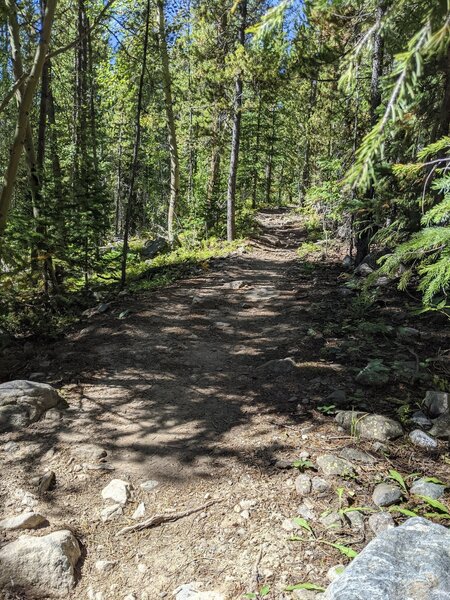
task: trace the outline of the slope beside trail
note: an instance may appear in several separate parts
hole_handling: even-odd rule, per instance
[[[151,292],[116,299],[109,312],[94,316],[52,347],[41,346],[39,353],[13,376],[28,379],[33,372],[45,373],[41,379],[56,386],[69,404],[64,412],[3,438],[18,442],[18,451],[2,455],[4,482],[1,498],[5,513],[10,513],[21,494],[32,489],[32,478],[51,468],[56,474],[56,487],[41,498],[39,507],[51,524],[42,533],[68,526],[77,536],[84,548],[76,589],[67,598],[122,599],[130,593],[138,600],[170,597],[177,586],[195,581],[231,600],[270,584],[273,598],[290,598],[284,586],[301,581],[325,582],[327,568],[343,559],[333,548],[319,544],[289,542],[286,519],[296,516],[295,470],[282,470],[273,466],[277,459],[295,460],[304,451],[313,456],[354,444],[354,440],[338,431],[331,418],[315,410],[332,391],[353,381],[348,356],[332,359],[322,351],[339,347],[347,335],[323,334],[324,324],[339,321],[337,309],[348,300],[338,295],[340,264],[324,260],[313,272],[298,259],[296,251],[304,236],[297,216],[284,210],[269,210],[259,213],[260,234],[249,249],[212,262],[199,275]],[[218,501],[202,511],[159,527],[117,537],[120,528],[137,522],[131,517],[141,501],[145,506],[145,516],[194,508],[213,501]],[[100,516],[106,505],[100,493],[113,477],[132,483],[133,495],[121,514],[104,522]],[[319,513],[336,501],[334,486],[310,509]],[[389,464],[380,458],[377,464],[364,467],[369,480]],[[365,502],[370,489],[368,482],[349,481]],[[97,559],[117,561],[107,575],[94,568]],[[108,453],[101,463],[86,444],[95,444]],[[365,537],[348,532],[346,543],[365,543]],[[155,481],[153,489],[143,490],[142,482]],[[292,357],[297,366],[292,370],[290,361],[272,362]],[[364,365],[364,356],[356,356],[356,365]],[[130,310],[126,319],[117,318],[124,310]]]

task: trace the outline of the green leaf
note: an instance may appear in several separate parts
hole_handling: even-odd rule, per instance
[[[396,481],[402,488],[405,493],[407,493],[407,489],[405,481],[401,474],[397,471],[393,469],[392,468],[389,472],[389,474],[390,478]]]
[[[309,582],[304,582],[306,583],[300,583],[293,585],[287,586],[284,591],[291,591],[303,589],[305,590],[318,591],[322,592],[326,590],[320,586],[317,585]]]
[[[245,596],[244,597],[251,599],[256,599],[257,595],[254,593],[247,593],[243,595]]]
[[[321,540],[325,543],[337,549],[344,555],[350,558],[354,558],[359,555],[356,551],[349,547],[338,543],[326,542],[323,540]]]
[[[430,497],[421,495],[416,495],[429,505],[445,514],[446,514],[450,515],[448,507],[446,506],[442,503]]]
[[[314,468],[314,464],[310,461],[308,460],[304,460],[300,459],[293,462],[292,465],[295,468],[297,468],[301,470],[307,469]]]
[[[427,518],[442,519],[450,519],[450,514],[448,513],[437,513],[433,512],[431,513],[426,513],[423,515]]]
[[[313,533],[312,529],[307,520],[301,517],[295,517],[292,521],[299,526],[303,528],[312,533]]]
[[[260,596],[263,597],[267,596],[270,592],[270,586],[267,585],[262,587],[259,593]]]
[[[389,512],[394,512],[399,513],[405,516],[413,517],[417,517],[419,515],[418,514],[408,509],[403,508],[399,507],[391,507],[387,510],[389,510]]]

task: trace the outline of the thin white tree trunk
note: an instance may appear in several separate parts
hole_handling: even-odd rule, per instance
[[[49,46],[51,32],[57,0],[48,0],[44,16],[42,29],[39,43],[36,50],[31,70],[23,86],[13,142],[11,148],[9,159],[3,178],[3,185],[0,194],[0,235],[3,235],[6,225],[10,207],[19,164],[25,142],[29,120],[29,114],[34,95],[39,82]]]

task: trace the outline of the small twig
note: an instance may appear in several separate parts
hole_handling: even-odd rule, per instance
[[[172,522],[201,511],[221,501],[222,500],[214,500],[195,508],[176,513],[167,513],[157,514],[139,523],[129,526],[123,528],[117,532],[117,536],[127,533],[138,531],[149,528],[156,527],[167,522]]]
[[[254,569],[254,577],[255,583],[258,587],[260,578],[259,569],[259,565],[261,561],[263,553],[264,544],[262,544],[259,551],[255,564]]]

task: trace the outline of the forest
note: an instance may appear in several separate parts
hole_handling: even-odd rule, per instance
[[[316,240],[337,237],[346,241],[351,262],[357,266],[372,248],[387,249],[380,268],[388,275],[402,270],[399,287],[418,289],[428,310],[445,310],[450,271],[448,244],[449,176],[446,169],[448,163],[450,104],[449,11],[445,0],[306,0],[284,0],[277,4],[248,0],[228,4],[222,0],[128,3],[121,0],[37,3],[2,0],[0,18],[1,105],[0,167],[3,177],[0,200],[2,327],[20,333],[69,314],[85,291],[103,283],[123,287],[148,269],[142,258],[142,245],[150,240],[166,252],[178,251],[177,258],[210,252],[247,234],[257,208],[284,205],[297,207]]]

